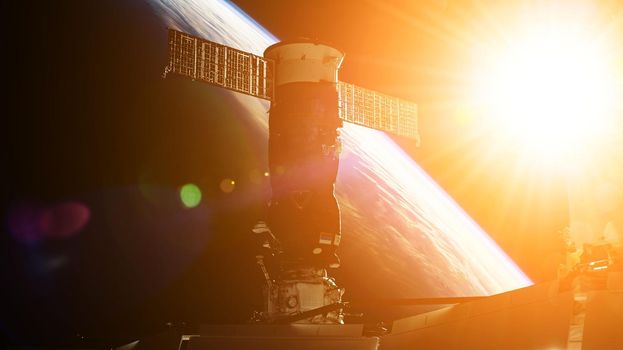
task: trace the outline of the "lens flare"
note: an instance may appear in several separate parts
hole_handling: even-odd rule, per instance
[[[224,179],[220,182],[219,187],[223,193],[230,193],[234,191],[236,184],[236,183],[234,180],[227,178],[225,179]]]
[[[9,212],[8,222],[9,230],[17,240],[23,243],[37,243],[45,240],[67,238],[71,237],[81,232],[90,221],[91,213],[90,209],[83,203],[75,201],[68,201],[48,206],[44,206],[37,204],[23,204],[15,208]]]
[[[187,208],[194,208],[196,207],[201,203],[202,195],[201,191],[197,185],[190,183],[183,185],[180,189],[180,198],[183,204]]]

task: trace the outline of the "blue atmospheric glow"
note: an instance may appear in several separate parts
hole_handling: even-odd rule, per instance
[[[267,30],[253,18],[250,16],[230,0],[225,0],[226,3],[232,10],[240,15],[245,17],[248,22],[253,24],[253,26],[262,32],[262,34],[276,43],[279,39]]]

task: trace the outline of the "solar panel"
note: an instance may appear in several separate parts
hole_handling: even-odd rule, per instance
[[[274,99],[274,61],[172,29],[169,29],[169,63],[164,73],[172,73],[235,91],[269,100]],[[417,113],[417,104],[343,82],[338,82],[337,86],[339,93],[339,117],[345,121],[419,140]]]
[[[419,142],[419,138],[417,114],[417,104],[360,87],[349,83],[338,82],[339,96],[339,113],[340,119],[352,123],[412,138]]]
[[[169,29],[169,63],[164,73],[173,73],[193,79],[264,99],[271,100],[273,96],[274,74],[274,65],[272,61],[259,56],[187,34],[173,29]]]

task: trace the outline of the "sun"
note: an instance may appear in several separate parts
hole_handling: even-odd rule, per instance
[[[480,107],[488,123],[500,138],[525,155],[543,160],[565,160],[599,140],[602,135],[607,132],[618,109],[620,93],[607,42],[586,26],[578,26],[572,22],[561,20],[541,26],[533,25],[514,34],[505,45],[489,50],[487,59],[478,71],[475,81],[473,101]]]

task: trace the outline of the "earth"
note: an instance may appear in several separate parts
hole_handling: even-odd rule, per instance
[[[278,40],[229,1],[134,0],[87,4],[77,1],[62,6],[24,4],[14,11],[31,20],[32,29],[11,41],[18,49],[20,65],[38,68],[7,73],[20,97],[8,102],[11,120],[6,136],[10,173],[4,187],[1,278],[12,282],[3,309],[0,331],[11,342],[89,339],[123,339],[158,328],[167,322],[243,322],[260,304],[261,275],[256,266],[250,228],[262,215],[269,190],[267,173],[267,102],[200,83],[162,76],[166,62],[167,26],[257,54]],[[342,216],[341,268],[332,273],[346,289],[345,299],[434,297],[490,295],[526,286],[532,282],[496,244],[387,134],[348,123],[342,130],[343,149],[336,190]],[[192,183],[202,192],[197,206],[187,207],[179,196],[181,187]],[[414,310],[370,310],[368,314],[384,318],[404,316]]]

